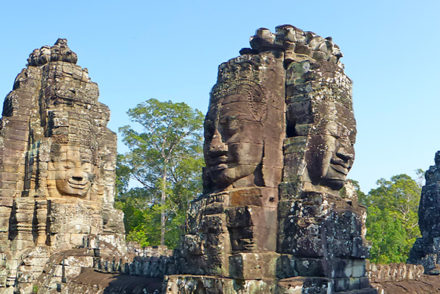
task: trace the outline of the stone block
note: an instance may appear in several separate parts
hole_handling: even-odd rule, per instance
[[[217,215],[207,215],[206,217],[205,215],[201,221],[201,224],[200,231],[204,233],[217,234],[221,234],[223,231],[223,221],[221,216]]]
[[[368,288],[366,289],[370,288],[369,283],[369,281],[367,277],[362,277],[360,278],[340,278],[334,279],[334,288],[336,292],[354,291],[363,289]]]
[[[73,266],[86,267],[90,268],[93,267],[93,257],[91,256],[70,256],[66,258],[63,261],[66,266]]]
[[[63,274],[64,270],[62,265],[55,265],[54,268],[52,275],[55,277],[63,277]]]
[[[366,276],[365,264],[364,260],[345,259],[333,258],[315,258],[297,257],[290,255],[281,255],[277,263],[277,276],[280,278],[286,278],[295,276],[316,277],[347,278],[361,278]]]
[[[280,279],[278,282],[278,293],[286,294],[295,293],[293,294],[307,293],[322,294],[333,293],[332,284],[330,279],[322,278],[295,277],[294,278]]]
[[[245,206],[247,207],[239,207],[229,208],[225,211],[227,216],[226,221],[231,238],[232,250],[235,251],[276,251],[277,208],[261,207]]]
[[[274,253],[240,253],[229,256],[229,277],[236,279],[255,280],[262,279],[274,279],[276,276],[276,271],[277,259],[279,255],[273,252]]]

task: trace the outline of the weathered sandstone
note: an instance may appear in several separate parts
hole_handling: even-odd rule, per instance
[[[290,25],[278,26],[275,33],[260,28],[250,41],[251,47],[240,50],[241,55],[220,65],[217,82],[212,90],[208,112],[205,121],[205,146],[204,194],[192,203],[182,244],[175,256],[179,274],[167,276],[166,293],[276,293],[376,293],[369,285],[364,263],[368,253],[364,237],[366,212],[357,202],[356,196],[346,184],[346,177],[353,163],[356,131],[352,105],[351,81],[344,73],[340,60],[342,53],[330,38],[322,38],[311,32],[304,32]]]
[[[98,85],[90,80],[87,70],[76,65],[77,55],[70,50],[65,39],[60,39],[51,47],[47,46],[34,50],[28,60],[28,65],[15,79],[13,89],[5,99],[0,127],[0,253],[1,260],[0,277],[0,292],[5,293],[29,293],[38,289],[45,293],[60,290],[70,278],[78,275],[82,268],[93,267],[95,253],[121,255],[126,251],[122,212],[113,209],[116,153],[116,135],[106,127],[109,117],[109,108],[98,101]]]
[[[422,187],[422,190],[418,213],[419,219],[419,227],[423,237],[417,239],[412,248],[407,262],[411,264],[419,264],[424,265],[425,273],[429,274],[438,275],[440,272],[440,204],[439,200],[440,194],[440,151],[437,151],[435,155],[435,165],[429,167],[429,168],[425,173],[426,184]]]

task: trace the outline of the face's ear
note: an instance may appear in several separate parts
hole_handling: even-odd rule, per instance
[[[305,155],[305,158],[308,176],[312,183],[312,184],[317,185],[319,184],[322,178],[323,174],[323,164],[325,153],[324,155],[324,150],[321,146],[326,146],[322,136],[314,134],[310,136]]]
[[[210,193],[214,184],[212,181],[212,180],[207,167],[203,167],[202,170],[203,191],[204,194]]]
[[[261,173],[264,186],[271,187],[277,187],[280,182],[282,178],[283,162],[283,152],[282,145],[281,141],[277,143],[273,140],[269,140],[270,142],[269,144],[266,139],[263,143],[263,156],[261,166]]]
[[[99,175],[100,170],[96,165],[92,164],[92,172],[95,178]]]

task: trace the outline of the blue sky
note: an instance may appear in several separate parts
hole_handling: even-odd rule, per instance
[[[281,24],[292,24],[304,30],[312,31],[324,37],[331,36],[342,49],[347,73],[353,81],[354,106],[358,127],[355,164],[349,177],[358,180],[365,192],[374,187],[377,179],[403,173],[414,175],[414,169],[426,169],[433,164],[434,154],[440,147],[440,0],[408,1],[404,0],[336,1],[315,0],[311,1],[228,1],[92,1],[47,1],[39,2],[23,0],[19,1],[4,1],[1,6],[0,27],[2,42],[0,49],[0,96],[4,97],[12,88],[14,78],[26,64],[26,59],[33,49],[52,44],[60,37],[68,38],[70,48],[78,54],[78,64],[89,69],[90,76],[100,87],[100,101],[108,105],[112,112],[109,127],[114,131],[128,122],[126,110],[149,98],[182,101],[206,113],[210,89],[215,84],[218,64],[238,55],[240,48],[248,46],[249,37],[260,27],[273,28]],[[126,150],[120,142],[119,151]]]

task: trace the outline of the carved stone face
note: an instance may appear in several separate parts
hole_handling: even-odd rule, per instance
[[[91,153],[84,150],[80,150],[78,147],[65,145],[60,145],[55,152],[51,152],[51,160],[49,163],[49,188],[54,188],[55,187],[60,196],[68,196],[85,197],[90,189],[95,177],[94,167],[91,161]]]
[[[209,109],[205,122],[205,135],[204,154],[207,167],[208,176],[217,188],[224,188],[241,179],[245,186],[255,184],[256,179],[254,173],[258,165],[261,163],[263,154],[263,124],[255,117],[250,109],[251,104],[259,106],[258,103],[250,103],[246,95],[234,94],[224,98],[220,105]]]
[[[323,120],[323,123],[317,127],[318,132],[311,136],[310,143],[306,154],[308,171],[311,179],[315,184],[321,184],[337,190],[342,188],[346,179],[348,173],[352,166],[354,158],[354,149],[355,133],[354,128],[349,128],[350,126],[345,125],[341,122],[337,123],[331,120]],[[354,123],[354,119],[351,121]]]

